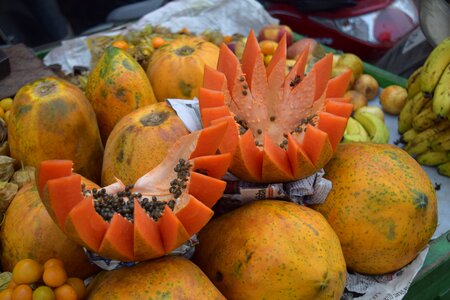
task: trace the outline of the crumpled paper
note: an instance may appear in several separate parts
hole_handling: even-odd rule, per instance
[[[215,29],[220,30],[222,34],[229,35],[236,33],[247,35],[251,27],[256,33],[264,26],[268,24],[279,24],[278,19],[273,18],[263,7],[260,3],[254,0],[242,0],[238,1],[218,0],[180,0],[170,2],[164,6],[144,16],[139,20],[131,24],[125,25],[110,31],[92,35],[99,36],[124,34],[131,30],[137,30],[145,28],[148,25],[159,25],[170,29],[175,32],[185,27],[195,33],[199,33],[208,29]],[[85,36],[63,41],[61,46],[54,49],[47,54],[43,60],[45,65],[60,64],[63,71],[67,73],[72,72],[74,66],[82,66],[87,68],[91,68],[91,55],[86,42]]]

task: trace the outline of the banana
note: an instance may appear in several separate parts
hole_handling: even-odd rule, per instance
[[[438,83],[440,77],[446,67],[450,62],[450,36],[444,40],[440,44],[436,46],[427,58],[425,62],[421,71],[420,79],[421,83],[421,88],[422,92],[428,94],[432,94],[435,88]]]
[[[420,113],[420,112],[424,107],[424,106],[431,100],[425,97],[424,97],[422,93],[417,93],[411,100],[409,100],[413,102],[411,112],[413,116],[413,117]]]
[[[437,85],[434,91],[432,102],[432,107],[434,112],[439,116],[446,117],[450,115],[450,64],[448,64]],[[450,51],[450,48],[447,50]]]
[[[369,142],[370,138],[367,132],[362,125],[358,121],[351,117],[349,117],[346,128],[344,133],[343,142]]]
[[[421,83],[420,76],[422,68],[422,66],[421,66],[412,73],[408,79],[407,84],[408,99],[409,98],[411,98],[416,94],[420,92],[421,92]]]
[[[438,121],[438,117],[436,113],[433,112],[432,107],[432,103],[428,102],[424,107],[420,113],[415,116],[414,117],[412,121],[412,126],[415,130],[420,131],[422,131],[431,127]]]
[[[412,122],[414,115],[412,114],[412,110],[414,103],[411,98],[411,100],[407,101],[401,111],[399,115],[398,122],[398,132],[400,133],[404,133],[408,130],[412,128]]]
[[[418,155],[416,159],[420,164],[430,166],[434,166],[445,163],[449,160],[446,152],[444,151],[427,151],[423,153],[419,155]]]
[[[408,142],[412,141],[417,135],[419,132],[417,131],[413,128],[410,129],[403,133],[402,137],[403,139],[403,141]]]
[[[438,121],[435,126],[432,127],[416,134],[414,138],[405,146],[405,150],[412,155],[416,155],[424,152],[431,149],[431,142],[436,135],[444,131],[450,127],[450,122],[447,120]]]
[[[431,148],[435,151],[450,151],[450,128],[440,133],[435,136],[431,143]]]
[[[388,143],[390,134],[389,130],[383,121],[374,115],[366,112],[356,111],[354,117],[367,131],[370,137],[370,141],[373,143]]]
[[[441,164],[436,168],[438,169],[438,173],[444,176],[450,177],[450,161],[443,164]]]

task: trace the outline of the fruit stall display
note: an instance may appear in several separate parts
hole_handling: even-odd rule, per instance
[[[297,39],[288,26],[271,26],[245,36],[227,36],[211,31],[195,35],[186,29],[173,33],[161,28],[131,34],[90,40],[93,66],[91,70],[40,79],[23,86],[14,97],[0,100],[0,171],[3,218],[0,231],[1,253],[0,299],[340,299],[344,292],[348,271],[369,275],[381,275],[397,271],[410,263],[427,245],[442,243],[441,239],[430,241],[438,226],[438,195],[448,188],[450,109],[450,39],[436,47],[424,65],[411,76],[406,87],[394,82],[380,91],[379,81],[367,71],[364,63],[352,53],[330,53],[311,38]],[[229,172],[241,180],[255,184],[285,183],[305,179],[322,169],[332,185],[324,204],[304,205],[270,198],[251,202],[229,212],[214,213],[227,187],[224,175]],[[173,97],[187,99],[197,97],[202,129],[191,133],[165,99]],[[171,253],[187,245],[194,251],[190,259]],[[430,262],[446,246],[430,247]],[[120,268],[100,270],[112,261],[119,262]],[[92,255],[99,257],[102,264],[93,264]],[[410,287],[419,293],[417,284]],[[446,261],[436,268],[445,268]]]

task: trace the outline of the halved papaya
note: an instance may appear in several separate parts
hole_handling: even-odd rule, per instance
[[[227,130],[228,122],[224,121],[182,137],[170,150],[161,164],[140,178],[132,186],[126,186],[119,180],[115,183],[104,188],[88,190],[82,188],[80,175],[71,173],[72,165],[71,161],[52,160],[42,162],[38,172],[38,181],[43,186],[39,190],[43,203],[58,226],[72,239],[81,245],[107,258],[125,261],[143,261],[167,254],[185,242],[211,219],[213,212],[211,208],[223,194],[226,184],[220,179],[227,170],[232,158],[229,153],[217,154],[217,150]]]
[[[285,75],[286,47],[286,39],[282,38],[269,64],[265,67],[258,42],[253,31],[249,32],[241,63],[225,44],[220,49],[217,71],[210,68],[205,69],[204,85],[199,101],[203,126],[209,126],[219,120],[227,120],[236,124],[229,125],[226,135],[218,149],[223,153],[231,153],[233,156],[229,171],[242,180],[252,182],[283,182],[301,179],[314,173],[331,159],[337,144],[343,136],[342,126],[350,116],[352,107],[343,96],[349,85],[351,73],[345,73],[331,80],[332,58],[331,53],[315,63],[309,72],[305,75],[305,67],[307,60],[308,51],[304,51],[299,57],[289,73]],[[222,92],[224,96],[219,96],[217,92]],[[311,133],[306,132],[311,128]]]

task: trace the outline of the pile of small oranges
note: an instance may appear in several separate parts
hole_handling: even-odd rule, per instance
[[[0,292],[0,300],[60,300],[58,299],[71,300],[84,299],[86,293],[86,289],[84,283],[80,278],[68,277],[62,261],[55,258],[50,258],[43,265],[32,259],[21,259],[13,268],[11,281],[6,289]]]

